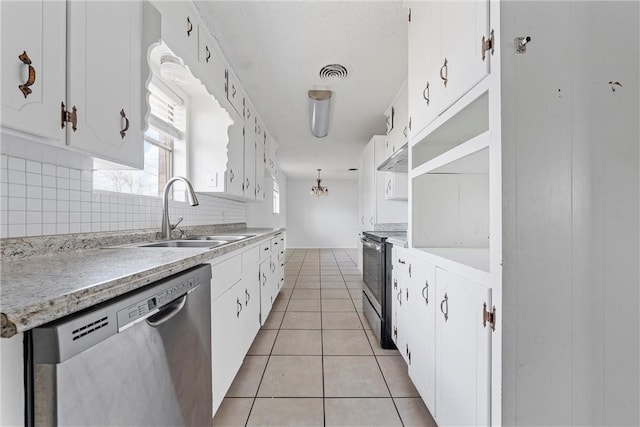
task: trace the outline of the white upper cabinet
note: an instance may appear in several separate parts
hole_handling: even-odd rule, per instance
[[[122,2],[72,1],[67,4],[69,20],[68,31],[67,112],[76,107],[77,129],[73,129],[73,123],[67,123],[67,144],[97,157],[128,166],[143,168],[143,131],[145,126],[141,117],[141,61],[146,60],[141,51],[141,35],[142,11],[140,2]]]
[[[200,21],[199,15],[191,2],[169,1],[159,1],[153,3],[160,11],[162,15],[162,38],[176,55],[180,57],[187,63],[192,63],[198,59],[198,41]]]
[[[488,74],[490,65],[491,49],[483,53],[483,37],[488,41],[491,37],[489,26],[489,0],[479,0],[477,1],[461,1],[415,2],[411,3],[408,37],[409,45],[409,78],[408,82],[410,119],[410,135],[415,136],[453,103],[465,94]]]
[[[263,124],[258,116],[256,119],[256,133],[255,156],[255,199],[258,201],[262,201],[266,199],[265,182],[265,176],[266,146],[265,148],[266,135]]]
[[[225,192],[239,197],[243,197],[243,182],[244,176],[243,172],[244,164],[244,149],[243,124],[233,124],[228,131],[229,139],[227,147],[227,162],[225,176],[226,188]]]
[[[41,138],[50,143],[64,145],[64,134],[60,125],[60,103],[65,100],[66,16],[66,3],[59,1],[2,1],[0,5],[1,15],[1,57],[2,105],[1,124],[3,128],[22,132]]]
[[[228,100],[234,109],[242,116],[244,116],[244,91],[239,81],[235,75],[232,70],[228,69],[225,72],[225,77],[226,81],[225,86],[226,95]]]
[[[440,69],[440,83],[444,88],[445,108],[458,99],[472,88],[488,73],[490,52],[486,52],[483,60],[482,48],[482,37],[489,38],[489,0],[474,0],[472,1],[444,1],[440,3],[440,30],[441,34]]]

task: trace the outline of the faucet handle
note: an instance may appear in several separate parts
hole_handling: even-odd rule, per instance
[[[170,229],[172,230],[176,229],[179,224],[183,221],[183,216],[180,216],[178,220],[175,224],[170,225]]]

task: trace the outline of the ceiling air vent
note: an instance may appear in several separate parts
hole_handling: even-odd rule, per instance
[[[338,64],[330,64],[325,66],[320,70],[319,74],[322,79],[327,80],[343,80],[347,78],[348,72],[345,66]]]

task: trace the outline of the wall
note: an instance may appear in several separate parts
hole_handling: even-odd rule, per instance
[[[287,199],[286,203],[287,221],[287,246],[293,248],[356,248],[358,231],[358,180],[323,180],[322,183],[329,188],[329,195],[325,197],[316,197],[309,194],[314,181],[310,179],[299,180],[289,179],[287,183]]]
[[[271,228],[286,227],[286,175],[280,171],[276,180],[279,184],[280,202],[280,214],[273,214],[273,177],[269,176],[265,176],[265,181],[264,183],[266,195],[265,200],[261,203],[248,203],[246,206],[246,222],[248,227]]]
[[[54,163],[30,160],[2,154],[0,158],[0,237],[16,237],[74,233],[125,230],[160,227],[162,212],[161,198],[104,192],[93,192],[92,173],[85,163],[75,167],[59,166],[64,162],[53,159]],[[183,216],[182,225],[194,225],[245,222],[245,203],[238,202],[205,195],[198,195],[200,205],[194,208],[183,202],[170,202],[170,217],[172,222]],[[30,158],[40,158],[36,155]]]

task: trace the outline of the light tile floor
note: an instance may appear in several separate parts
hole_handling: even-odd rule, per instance
[[[272,311],[253,343],[243,364],[214,419],[215,426],[437,426],[409,378],[406,365],[398,351],[381,349],[362,312],[361,276],[355,263],[356,250],[332,249],[287,249],[285,260],[285,284],[273,306]]]

